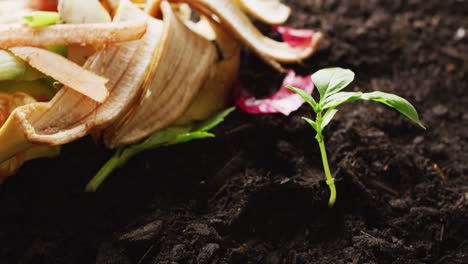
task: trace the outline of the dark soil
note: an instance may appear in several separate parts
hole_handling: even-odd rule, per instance
[[[319,53],[299,67],[300,72],[311,72],[326,66],[348,67],[356,72],[357,79],[349,89],[380,90],[396,93],[409,99],[418,109],[428,129],[423,131],[390,109],[373,103],[359,102],[343,107],[326,133],[331,165],[338,182],[338,200],[335,208],[327,209],[328,190],[323,180],[319,153],[311,129],[301,121],[300,116],[309,114],[306,106],[292,116],[251,116],[238,111],[217,130],[218,138],[152,151],[137,157],[119,171],[94,194],[82,192],[86,183],[112,153],[94,146],[90,138],[65,146],[61,158],[29,162],[19,173],[0,187],[0,263],[248,263],[468,263],[468,94],[468,31],[468,1],[458,0],[346,0],[290,0],[294,14],[288,25],[321,29],[326,37]],[[281,82],[282,77],[246,53],[242,78],[246,82],[256,82],[257,92],[266,94]]]

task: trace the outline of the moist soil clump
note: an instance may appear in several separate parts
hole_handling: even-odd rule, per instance
[[[313,132],[299,117],[311,115],[306,105],[288,118],[279,115],[255,116],[236,111],[216,132],[217,138],[146,152],[131,161],[93,194],[82,192],[86,183],[112,154],[87,139],[64,146],[62,155],[56,159],[30,162],[0,187],[0,263],[141,263],[468,263],[468,122],[466,85],[468,81],[468,31],[468,2],[452,0],[339,1],[289,0],[294,13],[287,25],[302,28],[316,28],[323,31],[325,39],[318,53],[295,69],[302,73],[310,73],[327,66],[339,66],[352,69],[358,78],[348,90],[381,90],[403,96],[415,105],[428,129],[423,131],[390,109],[370,102],[357,102],[344,106],[325,133],[331,166],[337,180],[338,198],[335,208],[327,209],[328,189],[324,181],[319,150],[314,141]],[[282,76],[245,51],[241,80],[259,95],[267,95],[280,85]]]

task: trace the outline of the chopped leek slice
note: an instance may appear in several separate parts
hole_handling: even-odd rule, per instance
[[[64,45],[54,45],[46,47],[47,49],[48,50],[55,53],[65,57],[67,57],[68,51],[68,46]]]
[[[24,76],[27,70],[27,64],[20,59],[13,55],[7,51],[3,50],[0,50],[0,81],[7,80],[13,80],[18,79]]]
[[[51,25],[55,24],[59,21],[60,17],[58,13],[57,12],[41,11],[35,11],[28,15],[23,16],[23,19],[26,20],[28,26],[35,28],[48,26]]]

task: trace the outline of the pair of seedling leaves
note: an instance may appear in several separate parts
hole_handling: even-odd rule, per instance
[[[327,183],[330,189],[329,207],[333,207],[336,199],[336,190],[333,178],[330,171],[322,131],[330,122],[338,111],[336,108],[344,103],[359,100],[372,100],[386,105],[395,109],[423,128],[424,127],[420,120],[416,109],[405,99],[396,95],[377,91],[368,93],[356,92],[343,92],[342,90],[354,80],[354,74],[351,70],[339,68],[327,68],[316,72],[312,75],[312,79],[319,93],[320,97],[318,103],[313,97],[303,90],[290,86],[286,87],[302,97],[312,108],[316,115],[316,120],[303,117],[316,131],[316,138],[319,144],[321,152],[323,165]],[[115,155],[107,162],[93,179],[89,183],[86,188],[87,191],[96,191],[105,179],[116,169],[122,166],[130,159],[134,156],[144,151],[161,147],[179,144],[193,140],[214,137],[209,131],[221,123],[235,108],[229,108],[216,115],[204,122],[188,126],[176,126],[167,128],[157,132],[143,142],[127,147],[118,149]]]
[[[317,115],[322,113],[327,110],[323,117],[314,121],[310,119],[303,117],[317,132],[323,130],[330,122],[338,111],[336,107],[344,103],[359,100],[370,100],[379,102],[395,109],[404,115],[424,129],[425,129],[419,118],[417,111],[407,100],[399,96],[393,94],[377,91],[368,93],[356,92],[342,92],[343,89],[351,83],[354,79],[355,74],[351,70],[339,68],[328,68],[318,71],[312,75],[312,79],[320,95],[320,99],[318,103],[312,96],[300,89],[289,86],[286,87],[300,95],[312,108]]]

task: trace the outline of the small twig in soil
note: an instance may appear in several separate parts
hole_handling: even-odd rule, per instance
[[[362,232],[360,233],[375,240],[381,242],[388,244],[393,244],[389,242],[384,239],[380,238],[378,238],[368,233],[361,230],[360,232]]]
[[[438,165],[437,163],[433,163],[433,168],[438,174],[441,179],[442,183],[445,184],[448,182],[448,177],[446,175]]]
[[[369,182],[375,187],[376,187],[394,196],[399,196],[399,193],[395,190],[381,182],[374,180],[370,180]]]
[[[439,241],[443,241],[444,240],[445,226],[443,222],[441,225],[439,239]]]
[[[224,133],[226,135],[231,135],[254,127],[255,126],[251,123],[247,123],[236,127],[229,130]]]
[[[137,264],[141,264],[146,258],[153,249],[154,247],[154,245],[151,245],[147,250],[145,253],[140,259],[137,263]]]
[[[459,200],[455,203],[453,207],[454,209],[458,209],[462,207],[466,200],[467,202],[468,198],[468,193],[463,193],[465,194],[461,196]]]

